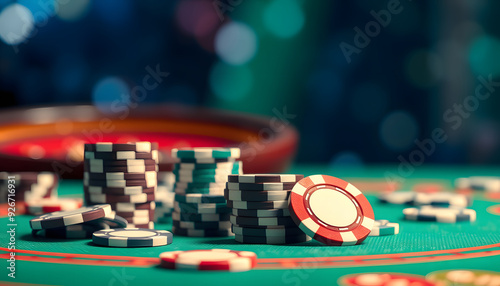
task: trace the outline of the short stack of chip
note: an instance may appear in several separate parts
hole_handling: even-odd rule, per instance
[[[224,193],[228,206],[232,208],[232,214],[230,218],[236,241],[242,243],[275,244],[300,243],[311,239],[293,222],[288,209],[288,200],[292,189],[299,180],[303,179],[304,175],[270,174],[247,174],[245,175],[229,175],[227,184]]]
[[[157,191],[155,197],[156,206],[155,213],[155,222],[164,223],[170,223],[173,210],[174,206],[174,198],[175,194],[173,190],[175,182],[175,175],[171,172],[158,172],[158,184]]]
[[[488,176],[473,176],[465,178],[459,178],[455,180],[455,188],[458,190],[464,190],[483,191],[491,193],[495,193],[500,192],[500,177]]]
[[[110,204],[117,216],[125,218],[128,223],[128,227],[145,228],[154,228],[155,204],[155,194],[157,186],[158,160],[158,145],[150,142],[137,142],[133,143],[107,143],[85,144],[84,175],[84,194],[87,205],[102,204]]]
[[[105,229],[124,227],[127,225],[127,220],[115,215],[109,204],[103,204],[79,208],[79,209],[68,211],[62,211],[45,214],[34,218],[30,220],[30,224],[33,236],[40,237],[45,237],[65,239],[80,239],[91,238],[93,233],[100,230]]]
[[[242,162],[236,161],[240,156],[240,150],[236,148],[197,148],[189,149],[172,149],[172,157],[178,160],[173,169],[176,179],[174,190],[175,194],[174,210],[172,214],[173,225],[172,229],[174,234],[197,237],[222,236],[228,236],[232,235],[229,217],[230,208],[227,207],[223,192],[229,174],[242,174]]]
[[[58,177],[56,174],[47,172],[24,172],[14,173],[0,172],[0,202],[6,202],[10,189],[15,189],[15,201],[23,201],[36,200],[44,198],[53,198],[57,197]]]

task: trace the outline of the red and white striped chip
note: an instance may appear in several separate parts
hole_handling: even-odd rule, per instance
[[[75,210],[81,208],[83,204],[83,200],[79,198],[42,198],[30,200],[25,202],[27,214],[38,215],[59,211],[68,211]]]
[[[255,253],[247,251],[237,251],[226,249],[208,249],[204,250],[196,250],[182,251],[164,252],[160,254],[161,266],[165,268],[201,271],[223,271],[238,272],[250,270],[256,266],[257,262],[257,256]]]
[[[306,234],[323,243],[329,245],[352,245],[359,244],[370,234],[374,221],[374,213],[370,204],[364,195],[355,187],[349,183],[340,179],[331,176],[323,175],[313,175],[300,180],[293,188],[289,200],[289,208],[291,216],[294,221]]]

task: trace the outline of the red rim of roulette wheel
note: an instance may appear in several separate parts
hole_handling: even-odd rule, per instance
[[[105,114],[93,106],[82,105],[78,106],[57,106],[3,110],[0,114],[0,171],[48,171],[55,172],[66,178],[81,178],[83,174],[83,143],[112,142],[120,143],[132,141],[145,141],[158,142],[160,147],[160,171],[171,171],[173,160],[170,155],[171,148],[180,147],[215,147],[234,146],[242,148],[241,157],[245,173],[279,173],[287,169],[295,153],[298,142],[298,134],[295,128],[280,118],[267,118],[246,114],[202,108],[181,106],[143,106],[114,114]]]

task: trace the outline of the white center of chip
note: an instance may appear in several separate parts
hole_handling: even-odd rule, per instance
[[[312,211],[316,217],[326,224],[338,227],[345,227],[354,223],[357,217],[357,211],[356,207],[350,199],[340,192],[327,188],[319,189],[312,193],[309,199],[309,203]]]
[[[223,252],[213,251],[207,250],[209,251],[199,251],[187,252],[180,255],[178,259],[178,263],[189,264],[197,264],[202,261],[228,261],[237,257],[236,253],[227,252]]]
[[[124,231],[114,231],[109,234],[111,235],[121,237],[130,237],[128,238],[135,237],[146,237],[155,236],[156,234],[155,232],[138,230],[137,231],[133,231],[127,230],[129,231],[122,230]]]

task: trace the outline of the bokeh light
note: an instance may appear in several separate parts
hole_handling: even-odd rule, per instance
[[[95,86],[92,93],[93,103],[97,108],[103,112],[108,113],[114,112],[115,107],[116,109],[116,104],[123,106],[127,106],[130,102],[128,97],[130,93],[129,86],[121,79],[117,77],[107,77],[100,80]]]
[[[386,147],[394,151],[404,151],[410,148],[413,144],[418,135],[419,129],[418,123],[412,115],[405,111],[393,111],[384,118],[380,125],[380,132],[379,132],[381,140]]]
[[[218,25],[219,21],[220,21],[217,15],[214,7],[211,1],[197,0],[187,0],[185,1],[179,1],[176,13],[176,21],[181,29],[188,34],[198,37],[203,37],[208,35],[214,31]]]
[[[331,169],[338,169],[342,170],[344,168],[362,168],[364,165],[362,158],[357,154],[355,152],[349,151],[342,151],[344,152],[337,153],[332,159],[329,165]]]
[[[61,2],[58,6],[56,13],[59,18],[65,21],[73,22],[81,19],[86,15],[89,10],[90,6],[90,0],[73,0]]]
[[[275,35],[282,38],[290,38],[300,32],[304,25],[305,21],[305,16],[299,4],[296,0],[273,0],[264,11],[263,17],[264,24],[267,29]]]
[[[0,13],[0,37],[2,41],[9,45],[16,45],[21,43],[25,41],[33,30],[34,26],[34,19],[32,14],[29,9],[22,5],[18,4],[11,4],[4,8]]]
[[[33,16],[35,24],[45,25],[50,18],[50,17],[54,16],[55,12],[57,8],[57,2],[54,0],[46,0],[42,1],[38,0],[18,0],[18,3],[24,6],[29,9]]]
[[[253,80],[252,74],[250,70],[247,66],[232,66],[218,61],[213,67],[210,73],[210,85],[213,92],[218,98],[227,101],[236,101],[245,97],[249,92],[252,86]]]
[[[218,56],[226,63],[234,65],[241,65],[246,63],[252,59],[255,56],[257,48],[257,38],[253,29],[244,24],[236,22],[230,22],[218,30],[215,40],[215,50]]]
[[[482,35],[475,38],[471,43],[469,51],[469,59],[472,70],[477,74],[487,75],[489,74],[496,75],[500,75],[500,40],[494,36],[488,35]]]

